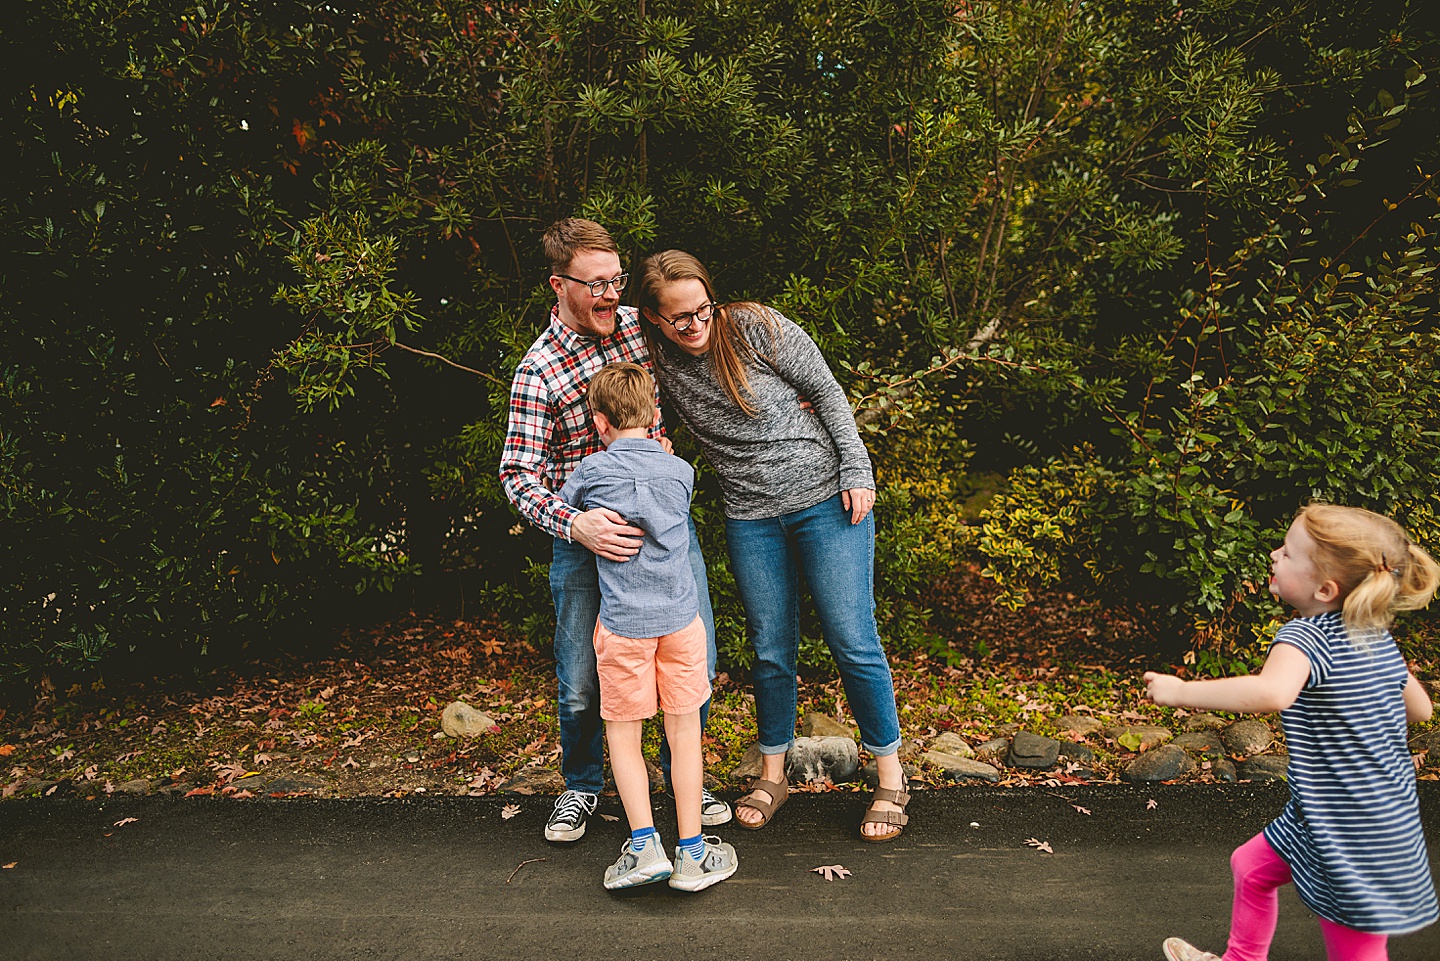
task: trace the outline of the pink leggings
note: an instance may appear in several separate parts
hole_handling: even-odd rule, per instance
[[[1278,920],[1278,888],[1292,881],[1290,868],[1275,852],[1261,832],[1234,851],[1231,861],[1235,884],[1230,937],[1223,961],[1266,961]],[[1387,935],[1361,932],[1320,918],[1320,925],[1329,961],[1387,961]]]

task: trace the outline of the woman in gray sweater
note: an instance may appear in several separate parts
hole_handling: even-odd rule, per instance
[[[638,302],[661,390],[703,449],[720,482],[724,504],[728,553],[757,657],[753,673],[763,773],[736,805],[740,826],[757,829],[766,824],[789,796],[784,761],[795,734],[800,577],[807,583],[865,746],[875,757],[880,781],[860,827],[867,841],[892,841],[907,824],[905,780],[897,754],[901,740],[891,672],[874,622],[873,575],[875,481],[847,399],[810,336],[775,310],[756,303],[717,304],[707,270],[693,255],[671,249],[648,257],[640,271]]]

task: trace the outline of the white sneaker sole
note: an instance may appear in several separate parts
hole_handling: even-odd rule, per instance
[[[641,886],[664,880],[672,876],[672,867],[667,863],[657,864],[647,871],[640,871],[615,879],[608,879],[603,883],[606,890],[615,890]]]
[[[697,892],[719,883],[731,877],[738,868],[738,861],[730,867],[728,871],[721,873],[710,872],[700,876],[689,878],[672,873],[668,883],[671,888],[689,893]]]
[[[704,827],[716,826],[726,824],[732,821],[733,817],[733,811],[730,805],[726,804],[722,811],[708,815],[702,814],[701,822]]]
[[[582,822],[578,827],[571,829],[563,829],[547,825],[544,830],[544,836],[547,841],[562,842],[572,842],[578,840],[585,834],[586,824]]]

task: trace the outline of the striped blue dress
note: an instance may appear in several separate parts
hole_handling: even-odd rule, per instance
[[[1267,841],[1290,868],[1298,895],[1319,917],[1364,932],[1399,936],[1433,923],[1439,915],[1418,808],[1415,771],[1407,746],[1407,720],[1402,694],[1409,671],[1391,636],[1385,631],[1364,648],[1351,643],[1338,612],[1291,620],[1280,629],[1272,644],[1292,644],[1308,657],[1312,674],[1293,706],[1281,713],[1289,752],[1288,781],[1292,797],[1281,815],[1264,830]]]

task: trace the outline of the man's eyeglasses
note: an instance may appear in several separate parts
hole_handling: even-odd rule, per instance
[[[716,306],[713,302],[708,302],[701,305],[693,311],[683,313],[672,319],[654,311],[662,320],[674,327],[677,332],[683,333],[688,331],[698,322],[707,322],[712,319]]]
[[[592,297],[602,297],[608,286],[613,286],[617,294],[624,290],[628,282],[629,273],[622,273],[617,276],[608,280],[586,281],[564,274],[555,275],[563,279],[582,284],[588,287]]]

